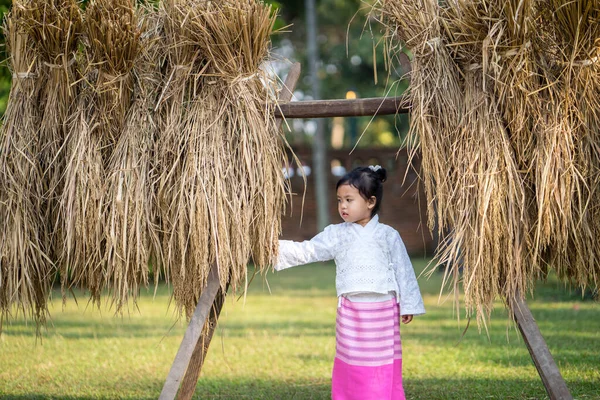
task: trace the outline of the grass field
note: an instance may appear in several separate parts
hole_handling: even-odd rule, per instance
[[[51,308],[52,320],[40,341],[35,335],[35,327],[20,320],[4,325],[0,341],[0,399],[154,399],[158,397],[185,330],[185,323],[178,321],[169,305],[169,288],[160,287],[155,298],[152,291],[143,295],[137,310],[123,317],[115,317],[109,307],[100,311],[88,307],[80,296],[78,307],[73,300],[63,309],[58,292]],[[332,264],[307,265],[267,276],[271,292],[258,276],[252,284],[245,301],[230,295],[225,306],[200,379],[195,398],[212,399],[329,399],[331,366],[335,350],[334,327],[336,302],[334,284],[334,268]],[[522,339],[514,327],[508,326],[505,311],[500,303],[493,316],[488,336],[473,324],[460,341],[465,322],[458,323],[450,301],[438,304],[440,277],[435,275],[431,280],[419,279],[428,313],[402,328],[404,352],[404,376],[407,399],[543,399],[548,398]],[[600,399],[600,304],[570,292],[553,281],[541,285],[529,305],[575,399]],[[426,261],[414,260],[416,271],[423,269]]]

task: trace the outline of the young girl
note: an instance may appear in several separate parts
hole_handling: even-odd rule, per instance
[[[332,399],[337,400],[357,399],[364,400],[405,400],[402,382],[402,354],[399,327],[400,318],[406,324],[412,321],[414,315],[424,314],[425,310],[415,274],[403,243],[398,232],[389,226],[379,223],[378,213],[383,195],[382,185],[387,175],[385,169],[379,166],[358,167],[338,180],[336,188],[339,213],[345,223],[330,225],[312,239],[304,242],[280,241],[279,257],[275,266],[276,271],[303,264],[334,259],[336,266],[336,286],[338,298],[336,329],[336,352],[332,376]]]

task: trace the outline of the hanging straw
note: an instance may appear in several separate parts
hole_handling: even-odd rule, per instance
[[[541,246],[547,242],[546,258],[562,279],[583,288],[590,286],[597,288],[600,275],[600,247],[598,240],[600,225],[598,214],[600,199],[598,188],[600,184],[600,154],[598,150],[600,118],[598,95],[600,88],[600,27],[598,23],[600,16],[600,6],[597,2],[580,0],[566,3],[554,0],[540,4],[540,26],[544,25],[538,44],[540,55],[540,64],[546,84],[546,98],[554,100],[549,103],[547,128],[543,137],[547,146],[540,146],[538,152],[539,165],[536,185],[541,186],[547,179],[549,183],[543,196],[537,196],[540,212],[539,241]]]
[[[485,325],[484,315],[490,316],[496,297],[511,298],[516,293],[526,293],[538,277],[536,266],[529,263],[529,242],[525,227],[529,226],[524,185],[517,169],[507,132],[501,118],[495,99],[483,90],[483,79],[482,70],[466,71],[464,99],[465,116],[461,125],[461,140],[455,142],[452,151],[456,154],[452,160],[454,167],[461,172],[456,175],[456,193],[454,197],[452,235],[438,250],[439,262],[452,266],[445,271],[445,280],[450,276],[461,276],[463,286],[467,316],[476,315],[479,326]]]
[[[96,0],[87,5],[84,16],[85,50],[83,86],[75,112],[70,116],[65,183],[61,204],[64,243],[63,262],[63,290],[70,284],[90,290],[91,300],[98,304],[105,282],[111,281],[106,272],[107,261],[105,223],[101,218],[106,198],[107,167],[124,125],[126,114],[131,104],[133,79],[131,72],[139,51],[141,30],[138,25],[134,3],[128,0]]]
[[[36,79],[45,79],[30,36],[25,31],[28,10],[19,2],[14,2],[12,11],[7,15],[4,24],[4,31],[9,55],[9,67],[13,75],[9,99],[0,130],[0,244],[0,328],[3,321],[22,312],[25,318],[33,318],[39,326],[44,324],[48,315],[47,304],[53,277],[53,266],[47,255],[47,231],[43,215],[42,171],[38,159],[41,150],[39,132],[41,117],[38,104],[40,92]]]
[[[409,93],[411,104],[410,142],[420,146],[423,179],[428,202],[429,226],[445,236],[438,250],[437,263],[449,265],[443,282],[450,281],[456,294],[460,281],[464,289],[467,315],[476,313],[480,327],[491,311],[497,296],[507,301],[532,291],[536,280],[545,277],[548,267],[555,269],[560,278],[583,287],[599,285],[598,241],[593,239],[598,231],[598,117],[598,67],[599,7],[595,2],[583,1],[489,0],[475,2],[454,0],[443,2],[424,0],[400,1],[377,1],[374,10],[385,27],[389,41],[388,50],[407,45],[414,55]],[[453,86],[438,85],[454,75]],[[443,51],[437,51],[436,44],[441,44]]]
[[[164,22],[166,66],[165,80],[156,106],[158,129],[156,140],[155,163],[158,169],[157,196],[162,234],[162,258],[164,265],[165,279],[173,285],[176,300],[184,296],[179,293],[198,293],[206,282],[186,274],[188,268],[207,268],[208,251],[201,255],[201,260],[193,258],[194,254],[189,250],[191,230],[190,219],[196,215],[204,216],[206,211],[201,205],[190,214],[190,193],[185,189],[186,181],[184,174],[185,155],[190,137],[189,131],[184,128],[185,109],[190,97],[195,93],[194,83],[203,69],[204,59],[197,46],[186,34],[190,31],[188,14],[199,13],[205,2],[191,1],[170,1],[161,3],[159,11]],[[201,236],[195,240],[208,240],[208,232]],[[208,218],[197,217],[204,223],[208,223]]]
[[[269,104],[273,101],[276,83],[260,67],[267,57],[275,16],[270,7],[255,1],[228,1],[218,2],[177,2],[168,10],[171,26],[178,26],[192,61],[187,70],[198,72],[187,84],[183,97],[187,103],[181,120],[180,157],[178,166],[167,164],[167,171],[181,173],[171,205],[169,251],[175,263],[166,262],[176,302],[190,316],[206,283],[211,266],[217,266],[222,289],[231,284],[234,291],[247,284],[246,266],[250,256],[260,272],[275,259],[280,227],[280,218],[284,209],[286,188],[281,169],[285,162],[285,140],[276,127]],[[177,25],[174,21],[186,21]]]
[[[407,136],[408,146],[411,150],[410,159],[414,158],[419,147],[427,150],[420,153],[423,173],[428,175],[423,180],[426,197],[435,201],[428,201],[428,226],[432,229],[438,229],[440,236],[445,236],[444,226],[448,224],[450,216],[444,208],[453,202],[452,167],[450,160],[443,160],[438,154],[451,154],[452,143],[456,138],[458,132],[457,125],[462,116],[462,82],[457,65],[451,57],[442,34],[443,27],[436,1],[430,0],[401,2],[388,0],[375,2],[371,15],[388,27],[385,32],[386,56],[388,63],[398,59],[395,54],[403,51],[406,47],[410,48],[413,55],[409,77],[411,83],[407,95],[407,105],[411,111],[409,132]],[[441,131],[447,132],[447,135],[437,135]],[[406,19],[404,15],[412,15]]]
[[[152,162],[154,143],[157,128],[152,110],[154,106],[161,81],[160,66],[160,21],[152,8],[142,6],[139,11],[140,15],[140,24],[145,32],[140,43],[141,52],[135,61],[132,73],[135,78],[134,95],[135,99],[127,115],[123,132],[119,136],[107,168],[107,180],[106,201],[102,219],[106,222],[105,232],[106,238],[106,260],[105,285],[111,289],[116,312],[120,313],[131,297],[135,303],[140,287],[148,285],[150,267],[154,274],[155,284],[158,284],[159,272],[158,258],[160,247],[157,223],[154,181],[155,168]]]
[[[66,134],[66,120],[77,96],[76,89],[76,55],[79,36],[81,32],[81,13],[76,0],[30,0],[26,2],[27,30],[33,39],[42,63],[43,75],[37,78],[36,83],[41,89],[39,104],[43,107],[39,135],[41,142],[40,147],[42,151],[40,158],[44,174],[43,182],[45,191],[44,220],[52,234],[49,245],[51,249],[50,256],[55,260],[58,256],[57,250],[62,248],[61,235],[53,230],[58,225],[58,198],[62,191],[61,180],[65,165],[64,146]]]
[[[383,0],[376,2],[370,14],[380,21],[385,28],[386,57],[390,63],[399,58],[394,55],[408,47],[413,55],[411,60],[410,83],[407,94],[407,106],[410,110],[409,132],[407,136],[407,145],[410,151],[410,160],[419,155],[421,163],[421,176],[427,201],[428,226],[432,231],[436,229],[442,243],[451,243],[454,236],[451,227],[455,225],[457,217],[453,207],[457,203],[460,193],[457,189],[456,182],[463,177],[459,168],[454,168],[454,162],[460,156],[455,150],[455,143],[460,140],[461,131],[458,126],[463,117],[463,79],[456,61],[452,58],[444,34],[444,23],[436,0],[425,0],[403,1]],[[446,270],[452,273],[456,299],[455,303],[458,308],[458,268]],[[445,256],[439,259],[449,262],[459,259],[461,253],[453,254],[446,250]],[[388,70],[394,69],[393,65],[388,65]]]

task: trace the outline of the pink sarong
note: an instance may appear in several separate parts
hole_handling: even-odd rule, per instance
[[[405,400],[405,396],[402,381],[402,355],[399,325],[399,306],[394,299],[382,302],[369,303],[353,302],[343,297],[337,311],[336,330],[336,356],[334,362],[332,377],[332,400]]]

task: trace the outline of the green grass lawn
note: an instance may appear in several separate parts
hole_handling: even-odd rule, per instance
[[[51,308],[52,320],[41,339],[36,339],[35,327],[20,320],[5,325],[0,340],[0,399],[154,399],[158,397],[186,327],[169,306],[169,289],[161,286],[155,298],[151,291],[140,298],[139,309],[123,317],[115,317],[110,309],[97,310],[87,306],[80,297],[78,306],[71,300],[63,310],[58,292]],[[267,275],[270,291],[260,276],[254,280],[245,301],[229,295],[200,378],[195,398],[212,399],[329,399],[331,366],[335,350],[334,328],[336,301],[334,285],[334,268],[332,264],[317,264]],[[488,336],[473,323],[462,339],[465,321],[458,323],[450,300],[438,303],[441,276],[435,276],[430,279],[419,278],[428,314],[402,326],[405,389],[409,399],[546,399],[547,395],[523,341],[515,328],[507,323],[506,313],[500,303],[492,318]],[[539,285],[537,297],[528,303],[575,399],[600,399],[600,305],[568,291],[554,281]],[[414,260],[417,272],[425,267],[425,261]]]

